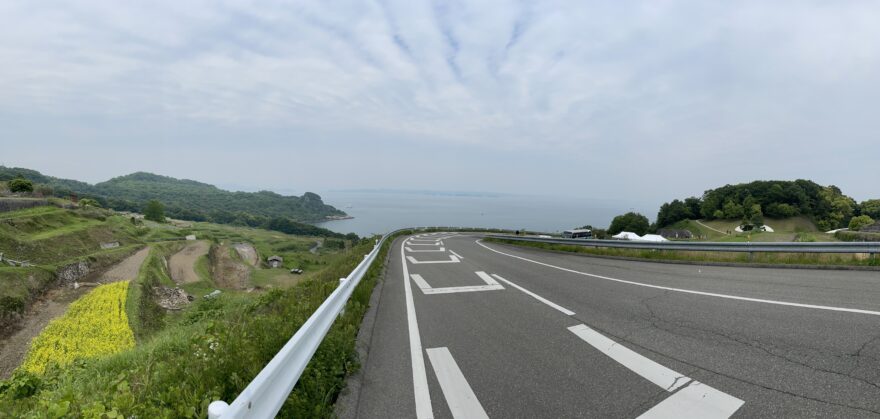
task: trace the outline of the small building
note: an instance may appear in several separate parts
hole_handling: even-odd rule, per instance
[[[875,233],[880,233],[880,221],[878,221],[873,224],[868,226],[863,227],[859,230],[860,232]]]
[[[588,229],[573,229],[571,230],[564,230],[562,236],[563,238],[574,239],[587,239],[592,237],[592,232]]]
[[[273,268],[280,268],[283,262],[283,258],[279,256],[275,255],[271,256],[267,259],[268,264]]]
[[[197,239],[195,235],[188,235],[184,238],[188,241],[193,241]]]
[[[677,229],[660,229],[658,233],[663,237],[669,239],[693,239],[693,234],[689,230]]]

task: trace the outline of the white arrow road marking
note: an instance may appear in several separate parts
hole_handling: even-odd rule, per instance
[[[426,349],[427,354],[453,417],[457,419],[488,419],[488,416],[449,351],[446,347]]]
[[[408,269],[406,261],[403,257],[403,253],[404,244],[401,242],[401,259],[405,286],[406,308],[411,358],[411,365],[413,376],[413,384],[416,412],[417,419],[433,419],[433,412],[431,402],[424,361],[413,296],[409,279]]]
[[[456,256],[450,256],[450,260],[425,261],[420,261],[416,260],[413,256],[406,256],[406,258],[410,263],[417,264],[431,264],[454,263],[459,263],[460,261]]]
[[[430,252],[443,252],[446,250],[443,246],[438,249],[417,250],[414,250],[409,247],[405,247],[406,251],[411,253]]]
[[[716,418],[730,418],[745,402],[683,375],[649,359],[610,339],[583,324],[567,328],[573,333],[598,350],[629,369],[669,392],[676,392],[674,394],[646,412],[638,418],[671,418],[690,417],[711,419]]]
[[[485,272],[480,271],[475,273],[488,285],[476,286],[466,286],[452,287],[432,288],[420,274],[411,274],[410,276],[423,293],[427,295],[436,294],[444,294],[468,292],[473,292],[497,290],[502,290],[505,288],[499,284]]]

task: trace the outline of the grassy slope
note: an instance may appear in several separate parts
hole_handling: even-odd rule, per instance
[[[0,252],[7,257],[18,260],[27,260],[37,266],[26,268],[14,268],[3,264],[0,268],[0,325],[10,326],[16,315],[20,315],[35,298],[54,284],[56,268],[81,260],[87,261],[94,272],[121,261],[141,246],[135,227],[122,217],[108,216],[107,212],[93,209],[69,210],[48,206],[10,212],[0,213]],[[113,249],[101,249],[99,243],[117,241],[123,246]]]
[[[41,416],[54,409],[69,416],[101,413],[113,410],[140,417],[205,417],[208,402],[217,399],[232,400],[323,301],[338,284],[338,278],[346,275],[370,248],[369,242],[335,255],[334,263],[327,263],[308,280],[286,290],[277,290],[267,293],[224,292],[219,298],[210,300],[200,299],[184,312],[165,318],[166,326],[133,350],[112,357],[83,361],[63,370],[51,370],[41,377],[17,373],[11,381],[0,385],[0,410],[16,417],[28,413]],[[336,394],[341,390],[346,372],[357,367],[354,356],[354,340],[373,285],[380,270],[375,266],[360,286],[320,347],[281,412],[281,417],[330,417]],[[247,237],[261,246],[272,246],[256,237]]]
[[[686,229],[697,235],[704,236],[702,240],[726,242],[774,242],[797,241],[839,241],[833,235],[829,235],[819,231],[809,218],[800,216],[782,219],[765,218],[765,224],[774,229],[773,233],[762,232],[744,233],[736,233],[735,228],[741,224],[738,220],[699,220],[702,224],[724,232],[730,231],[732,234],[723,234],[702,226],[693,220],[684,220],[674,224],[669,228]]]

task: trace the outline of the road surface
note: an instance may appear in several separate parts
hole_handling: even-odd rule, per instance
[[[395,240],[376,309],[366,357],[358,384],[344,394],[338,409],[342,417],[377,418],[480,418],[793,417],[880,417],[880,274],[874,272],[714,267],[611,260],[480,242],[479,236],[434,233]]]

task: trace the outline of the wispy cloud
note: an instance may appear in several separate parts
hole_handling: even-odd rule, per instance
[[[825,166],[828,158],[842,154],[855,161],[850,167],[875,163],[866,156],[878,154],[876,102],[880,89],[880,5],[870,1],[744,1],[547,2],[497,1],[482,2],[397,0],[310,2],[206,0],[138,3],[89,0],[78,2],[3,2],[0,9],[0,119],[25,121],[66,121],[64,126],[76,126],[76,121],[128,126],[133,133],[167,128],[166,137],[184,143],[212,131],[223,144],[235,144],[238,133],[261,132],[262,138],[245,138],[295,149],[310,141],[329,153],[379,138],[394,158],[417,159],[424,148],[467,152],[482,162],[504,153],[518,153],[511,160],[537,162],[539,169],[563,162],[572,173],[568,178],[535,180],[563,190],[587,183],[606,192],[642,183],[657,194],[670,194],[666,185],[676,181],[692,192],[721,183],[764,177],[812,177],[858,189],[859,174],[849,177]],[[0,136],[24,135],[39,143],[48,132],[82,141],[84,133],[109,136],[93,126],[54,131],[27,125],[13,132],[8,124]],[[590,181],[593,171],[622,169],[617,180]],[[508,189],[500,178],[475,189]],[[391,183],[396,180],[375,175],[364,181]],[[434,183],[431,177],[417,175],[412,182]],[[707,173],[697,179],[687,174],[695,170]]]

